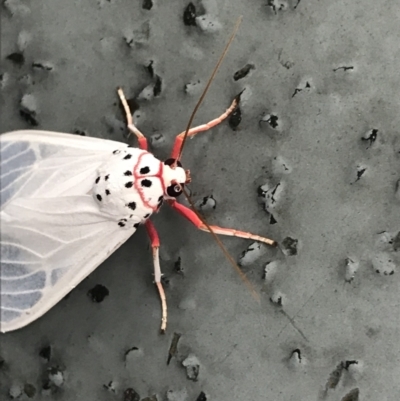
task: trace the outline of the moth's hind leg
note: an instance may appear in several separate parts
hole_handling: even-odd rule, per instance
[[[162,275],[161,270],[159,258],[159,249],[160,243],[158,234],[154,225],[150,220],[147,220],[145,224],[147,231],[149,237],[151,242],[153,256],[154,274],[154,280],[158,290],[161,302],[162,310],[161,329],[161,333],[165,332],[167,324],[167,306],[165,293],[162,285],[161,280]]]
[[[277,242],[268,238],[247,232],[237,230],[229,228],[225,228],[213,225],[206,225],[193,210],[181,204],[174,200],[168,202],[175,210],[187,219],[199,229],[205,231],[210,232],[210,228],[215,234],[233,236],[252,240],[265,243],[272,246],[277,246]]]
[[[238,105],[240,101],[241,92],[240,94],[236,96],[228,109],[221,115],[215,119],[205,124],[200,125],[196,127],[191,128],[188,132],[188,137],[192,137],[201,132],[206,131],[218,125],[230,115],[235,109]],[[174,159],[178,158],[179,154],[186,131],[185,131],[176,136],[171,156]]]
[[[130,110],[128,103],[123,92],[122,88],[118,88],[118,91],[117,91],[126,114],[127,124],[128,129],[137,137],[139,144],[139,148],[144,150],[148,150],[148,145],[146,137],[142,134],[138,128],[134,125],[131,111]]]

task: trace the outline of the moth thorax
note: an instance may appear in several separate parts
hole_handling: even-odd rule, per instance
[[[168,165],[164,165],[163,172],[163,180],[165,187],[169,187],[170,186],[174,183],[184,184],[186,181],[186,174],[185,170],[181,167],[176,166],[175,168],[172,168]]]

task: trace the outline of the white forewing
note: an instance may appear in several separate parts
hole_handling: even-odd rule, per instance
[[[126,145],[113,141],[66,134],[41,131],[18,131],[1,135],[1,203],[2,207],[15,196],[22,197],[48,197],[64,195],[79,195],[90,190],[93,182],[87,179],[96,176],[96,169],[104,162],[104,158],[114,150]]]
[[[101,212],[91,193],[97,169],[111,152],[126,145],[118,142],[42,131],[20,131],[0,136],[1,150],[1,293],[1,331],[6,332],[25,326],[42,315],[61,299],[135,232],[132,224],[121,229],[117,222]]]

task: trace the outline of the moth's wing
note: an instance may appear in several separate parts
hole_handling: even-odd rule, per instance
[[[100,213],[91,195],[67,196],[57,198],[18,198],[9,203],[6,211],[1,211],[1,319],[0,330],[6,332],[20,328],[37,319],[65,296],[135,232],[135,227],[119,227],[118,222],[110,220]]]
[[[18,131],[0,135],[1,211],[0,219],[1,225],[1,322],[0,331],[10,331],[24,326],[41,316],[100,264],[135,231],[134,227],[120,228],[116,222],[101,214],[91,195],[92,186],[96,178],[96,170],[114,149],[126,148],[125,144],[107,140],[43,131]]]
[[[126,148],[126,144],[114,141],[88,137],[44,131],[29,130],[27,131],[17,131],[0,135],[1,185],[0,198],[2,211],[13,198],[20,197],[45,197],[68,196],[85,194],[90,191],[96,176],[96,170],[113,151],[122,148]]]

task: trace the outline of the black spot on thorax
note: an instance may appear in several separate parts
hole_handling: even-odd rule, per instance
[[[144,187],[149,187],[147,188],[151,187],[152,183],[150,180],[146,179],[145,179],[141,181],[141,186]]]
[[[126,206],[132,210],[135,210],[136,208],[136,204],[135,202],[131,202],[126,205]]]

